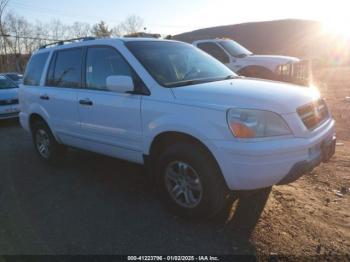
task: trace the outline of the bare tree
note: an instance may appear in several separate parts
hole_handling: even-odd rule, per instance
[[[74,38],[83,37],[89,36],[89,35],[91,31],[91,26],[87,23],[75,22],[74,24],[70,26],[70,37]]]
[[[112,28],[112,32],[111,36],[114,37],[120,37],[124,35],[124,32],[122,27],[120,24]]]
[[[71,38],[84,37],[92,34],[97,37],[104,38],[115,36],[124,36],[122,35],[138,32],[142,28],[143,20],[139,17],[135,15],[129,16],[122,22],[116,26],[110,29],[107,23],[102,21],[92,26],[88,23],[76,22],[70,25],[64,24],[60,20],[55,19],[45,23],[38,21],[34,23],[30,23],[24,17],[20,16],[13,12],[5,12],[6,7],[10,0],[0,0],[0,70],[9,71],[16,70],[22,72],[29,57],[32,52],[41,46],[56,40],[63,40]]]
[[[97,37],[102,38],[106,38],[111,37],[112,33],[112,29],[111,31],[108,26],[104,21],[100,21],[100,22],[94,25],[92,29],[92,34]]]
[[[5,27],[5,24],[3,20],[3,19],[7,5],[9,2],[9,0],[0,0],[0,34],[2,35],[0,38],[0,46],[2,47],[0,50],[0,54],[3,54],[2,59],[0,66],[4,66],[6,67],[8,62],[7,61],[7,44],[8,38],[4,35],[8,35],[7,34]]]
[[[143,19],[138,16],[134,15],[130,15],[132,16],[128,16],[120,25],[121,29],[123,32],[123,34],[130,34],[135,33],[141,30],[143,25]]]

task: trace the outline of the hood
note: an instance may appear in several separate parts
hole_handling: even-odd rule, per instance
[[[19,98],[18,97],[18,88],[12,88],[10,89],[0,89],[0,100],[15,99]]]
[[[281,114],[293,113],[299,107],[319,98],[319,92],[310,88],[279,82],[257,80],[249,78],[239,78],[237,79],[229,80],[200,84],[196,85],[173,88],[174,95],[177,101],[181,101],[181,103],[196,104],[200,106],[219,108],[225,110],[232,107],[255,109],[271,111]]]
[[[272,62],[278,64],[282,64],[299,62],[300,60],[300,59],[293,57],[286,56],[268,55],[253,55],[255,54],[244,57],[245,60],[250,61],[255,61]]]
[[[291,63],[296,63],[300,61],[300,59],[293,57],[284,56],[266,55],[250,55],[238,60],[241,62],[238,64],[242,65],[238,68],[244,67],[250,65],[262,66],[268,68],[273,72],[275,72],[275,71],[279,65]]]

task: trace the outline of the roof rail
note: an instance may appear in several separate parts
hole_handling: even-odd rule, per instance
[[[80,38],[75,38],[71,39],[63,40],[51,43],[41,46],[40,46],[39,50],[40,49],[44,49],[50,46],[59,45],[64,45],[66,43],[71,43],[79,41],[88,41],[97,39],[94,37],[78,37]]]

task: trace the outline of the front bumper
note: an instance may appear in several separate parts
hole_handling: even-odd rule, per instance
[[[323,157],[322,148],[325,143],[329,141],[335,146],[335,136],[334,121],[332,120],[323,126],[321,131],[311,137],[306,138],[290,137],[280,138],[250,142],[251,141],[212,141],[214,146],[211,149],[219,165],[228,187],[232,190],[251,190],[268,187],[275,185],[289,183],[294,181],[304,174],[310,171],[324,161]],[[331,152],[326,159],[329,159],[335,152]]]
[[[336,141],[336,137],[334,136],[329,140],[320,145],[320,150],[317,150],[317,153],[313,155],[315,156],[309,161],[305,160],[297,163],[293,166],[289,173],[277,184],[279,185],[283,185],[291,183],[295,181],[301,177],[302,176],[312,171],[312,170],[323,162],[327,162],[335,153]]]
[[[18,104],[14,105],[12,105],[0,106],[0,119],[4,119],[17,118],[19,115],[20,109]]]

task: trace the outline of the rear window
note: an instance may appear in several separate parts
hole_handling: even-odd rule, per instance
[[[49,54],[47,51],[46,53],[42,53],[38,54],[32,56],[28,65],[27,66],[23,82],[24,85],[37,86],[39,86],[40,82],[40,81],[44,67]]]

